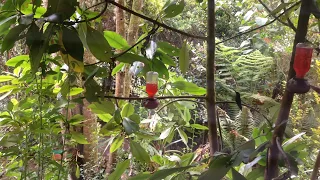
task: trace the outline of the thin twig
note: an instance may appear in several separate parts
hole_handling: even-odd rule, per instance
[[[205,103],[196,101],[197,100],[187,99],[177,99],[172,101],[171,101],[165,104],[156,111],[156,113],[157,113],[169,105],[176,102],[181,101],[188,101],[197,103],[205,107],[206,107]]]
[[[278,18],[275,14],[273,14],[271,10],[262,0],[258,0],[260,4],[264,7],[269,14],[270,15],[274,18],[279,22],[286,26],[291,27],[289,28],[293,29],[294,32],[296,32],[296,28],[295,27],[290,25],[289,22],[290,19],[288,19],[288,23],[284,22]],[[286,9],[283,10],[286,11]],[[282,1],[284,0],[280,0]],[[282,3],[284,3],[283,1]]]
[[[309,180],[317,180],[318,176],[318,172],[320,167],[320,151],[319,149],[319,153],[318,153],[316,161],[314,167],[311,177],[311,179]]]
[[[287,21],[290,28],[294,30],[295,33],[297,29],[296,28],[292,22],[289,17],[287,17]],[[284,0],[281,0],[281,3],[285,3]],[[285,11],[287,11],[285,6],[283,9]]]
[[[105,0],[108,2],[114,5],[123,10],[132,14],[155,24],[166,29],[168,29],[172,31],[188,37],[194,38],[198,39],[207,40],[207,37],[199,36],[190,34],[174,28],[162,23],[155,20],[146,16],[136,12],[130,9],[119,4],[112,0]]]
[[[263,25],[249,30],[238,34],[236,35],[221,41],[215,44],[217,45],[225,42],[230,40],[241,36],[249,33],[262,28],[267,26],[275,22],[277,19],[278,18],[285,14],[288,11],[297,5],[301,3],[301,1],[299,1],[297,2],[286,10],[287,11],[284,11],[271,21]]]

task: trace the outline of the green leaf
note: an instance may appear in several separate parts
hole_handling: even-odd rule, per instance
[[[121,112],[121,117],[128,117],[134,113],[134,108],[132,104],[130,103],[126,103],[128,104],[125,104]]]
[[[92,111],[93,112],[97,114],[104,114],[108,113],[109,114],[113,114],[115,110],[115,108],[114,104],[110,101],[104,101],[102,102],[95,102],[91,104],[88,106]]]
[[[46,29],[45,33],[43,35],[39,30],[38,26],[34,24],[32,24],[27,34],[27,43],[30,48],[30,55],[29,53],[30,59],[32,74],[34,74],[37,72],[41,62],[44,52],[46,52],[50,38],[51,38],[54,25],[55,24],[49,24]],[[29,37],[29,41],[28,39]]]
[[[23,37],[19,35],[28,27],[25,25],[21,25],[20,23],[20,25],[13,27],[5,37],[2,43],[1,49],[1,53],[2,53],[9,50],[13,48],[15,42]]]
[[[97,114],[97,115],[99,118],[100,119],[105,122],[109,122],[112,118],[113,116],[109,114],[105,113],[107,114]]]
[[[129,135],[138,131],[139,129],[139,125],[135,122],[126,117],[124,117],[123,120],[123,122],[122,122],[125,132]]]
[[[184,8],[185,4],[184,0],[169,0],[165,5],[163,9],[164,14],[164,18],[171,18],[176,16],[182,12]]]
[[[122,162],[118,163],[114,171],[114,172],[109,175],[108,180],[117,180],[121,179],[121,176],[129,166],[130,164],[130,160],[128,159]]]
[[[4,85],[0,87],[0,93],[2,93],[10,91],[18,87],[14,85]]]
[[[129,120],[130,119],[135,122],[135,123],[140,124],[140,116],[137,114],[133,114],[129,116]]]
[[[56,14],[60,16],[59,19],[60,17],[59,21],[61,22],[65,20],[70,18],[75,12],[76,10],[76,6],[78,5],[77,0],[48,0],[47,12],[44,15],[44,17],[47,17],[51,15]]]
[[[305,132],[301,132],[303,133],[300,133],[291,138],[285,142],[284,141],[283,147],[285,148],[289,145],[293,143],[295,141],[301,137],[305,134]]]
[[[255,168],[245,177],[249,180],[254,180],[260,178],[264,176],[265,168],[263,167],[258,167],[260,168]]]
[[[282,3],[276,8],[269,13],[269,16],[275,15],[279,12],[285,8],[289,5],[293,3],[291,2],[289,3]]]
[[[80,133],[74,131],[72,132],[71,133],[71,138],[75,141],[80,144],[89,144],[84,135]]]
[[[181,161],[180,162],[180,166],[185,166],[192,165],[190,164],[194,161],[195,157],[195,153],[189,153],[185,154],[180,157]]]
[[[162,51],[170,56],[179,56],[180,52],[180,50],[167,42],[157,42],[158,49],[161,49]]]
[[[203,173],[202,174],[199,178],[199,180],[221,180],[227,173],[230,169],[232,167],[228,166],[227,167],[213,168],[210,167],[209,170],[208,170]]]
[[[17,15],[13,15],[10,13],[8,14],[3,15],[5,16],[0,16],[0,35],[2,35],[6,33],[6,32],[10,30],[11,25],[15,23],[16,21],[16,19]]]
[[[188,145],[188,137],[186,133],[179,128],[178,127],[178,132],[180,136],[181,137],[183,142],[184,142],[187,147]]]
[[[125,63],[119,63],[112,71],[112,76],[113,76],[117,73],[124,67]]]
[[[160,78],[167,79],[169,78],[169,73],[167,67],[159,60],[155,59],[152,61],[153,65],[153,71],[158,72]]]
[[[114,114],[114,120],[119,124],[121,124],[122,120],[121,113],[119,109],[117,109]]]
[[[142,172],[144,173],[140,173],[133,177],[131,177],[127,180],[149,180],[150,175],[151,176],[150,172]]]
[[[190,60],[189,53],[189,46],[185,40],[180,51],[179,58],[179,64],[181,72],[184,74],[188,71],[189,67]]]
[[[69,96],[74,96],[79,94],[83,92],[84,90],[81,88],[74,88],[76,87],[70,89]]]
[[[17,65],[18,64],[22,61],[28,61],[29,59],[29,55],[19,55],[21,56],[17,56],[10,59],[6,62],[6,65],[12,67],[16,67]]]
[[[63,27],[62,30],[62,39],[63,45],[66,51],[64,54],[68,54],[70,55],[75,59],[82,62],[84,53],[83,45],[78,35],[77,31],[73,28],[72,29],[65,27]]]
[[[165,139],[166,138],[170,135],[172,128],[173,127],[170,127],[168,128],[161,133],[159,138],[161,139]]]
[[[76,164],[76,171],[75,176],[78,178],[80,178],[80,168],[78,164]]]
[[[87,30],[86,41],[90,51],[96,58],[102,61],[107,62],[111,62],[112,50],[108,42],[104,37],[103,34],[98,31],[94,29],[89,26],[87,26]]]
[[[172,58],[160,50],[159,49],[156,53],[160,59],[163,63],[168,65],[173,66],[174,66],[175,68],[176,64]]]
[[[160,180],[164,179],[170,175],[172,175],[172,174],[187,170],[188,169],[192,167],[193,166],[188,166],[186,167],[180,167],[176,168],[166,169],[159,170],[153,173],[152,176],[147,180]]]
[[[142,62],[146,64],[149,64],[150,62],[149,60],[144,57],[134,54],[130,53],[126,53],[124,54],[119,57],[117,57],[117,60],[120,62],[131,64],[136,61],[138,61]]]
[[[104,31],[104,36],[107,40],[111,47],[116,48],[114,49],[124,50],[130,47],[126,40],[119,34],[113,31]]]
[[[150,162],[150,158],[148,153],[146,152],[144,148],[142,148],[140,144],[134,141],[130,140],[130,149],[132,153],[133,156],[138,160],[143,162],[148,163]]]
[[[208,127],[198,124],[191,124],[191,127],[195,129],[202,130],[208,130]]]
[[[123,143],[124,139],[124,137],[122,136],[117,137],[114,141],[113,141],[111,145],[110,150],[111,153],[115,152],[118,148],[120,148]]]
[[[246,149],[254,150],[255,148],[255,139],[251,139],[253,140],[250,140],[246,142],[237,148],[237,150],[248,150]]]
[[[241,174],[233,168],[232,169],[232,176],[233,180],[246,180],[246,178]]]
[[[185,92],[195,95],[202,95],[206,94],[206,89],[201,87],[199,87],[195,84],[190,82],[182,81],[177,81],[173,83],[172,82],[172,87],[175,88],[179,89]]]
[[[16,79],[16,78],[12,76],[8,76],[7,74],[7,76],[3,75],[1,76],[0,77],[0,82],[12,81],[10,80]]]

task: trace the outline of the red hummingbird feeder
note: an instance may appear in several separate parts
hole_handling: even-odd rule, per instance
[[[310,69],[311,61],[312,57],[313,49],[309,44],[303,43],[298,43],[296,46],[296,50],[295,54],[294,63],[293,67],[296,73],[296,76],[288,81],[287,88],[289,92],[301,94],[308,92],[310,89],[310,85],[306,79],[304,79],[304,78],[306,74]]]
[[[150,71],[146,73],[146,93],[148,94],[148,98],[147,100],[143,102],[143,106],[149,109],[154,109],[158,107],[159,103],[155,96],[158,91],[158,73],[153,71]]]

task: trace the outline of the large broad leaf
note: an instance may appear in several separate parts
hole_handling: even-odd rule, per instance
[[[130,103],[126,103],[128,104],[125,104],[121,112],[121,116],[124,117],[128,117],[134,113],[134,108],[132,104]]]
[[[265,168],[263,167],[258,167],[260,168],[255,168],[245,177],[249,180],[254,180],[264,176],[264,174]]]
[[[144,172],[142,173],[135,175],[137,176],[131,177],[127,180],[149,180],[149,177],[152,175],[148,172]]]
[[[41,33],[37,25],[33,24],[32,24],[27,34],[27,43],[30,48],[30,52],[29,57],[30,55],[31,69],[33,74],[35,74],[38,70],[42,57],[48,46],[48,44],[52,34],[54,24],[49,24],[44,34]]]
[[[158,72],[160,78],[167,79],[169,78],[169,73],[167,68],[164,64],[164,63],[159,60],[155,59],[154,59],[152,63],[154,64],[152,65],[153,71]]]
[[[111,75],[113,76],[117,73],[124,67],[125,63],[120,63],[112,70],[112,74]]]
[[[62,22],[62,21],[70,18],[74,13],[76,9],[77,4],[78,6],[77,0],[48,0],[47,12],[44,15],[44,17],[49,17],[53,15],[59,15],[57,23],[58,22]]]
[[[104,36],[107,40],[109,42],[110,46],[116,49],[119,49],[124,50],[130,47],[126,40],[120,35],[117,33],[113,31],[104,31]]]
[[[123,136],[119,136],[115,139],[114,139],[111,145],[110,150],[111,153],[115,152],[118,148],[120,148],[123,143],[124,139],[124,137]]]
[[[232,178],[235,180],[246,180],[246,178],[241,174],[233,168],[232,169]]]
[[[114,172],[109,175],[108,180],[117,180],[121,179],[121,176],[129,166],[130,164],[130,160],[128,159],[124,161],[119,163],[116,166],[116,170],[115,168]]]
[[[135,61],[139,61],[144,63],[145,64],[149,64],[150,62],[149,60],[144,57],[134,54],[130,53],[126,53],[124,54],[119,57],[117,57],[117,60],[120,62],[131,64],[135,62]]]
[[[150,162],[150,158],[149,155],[144,148],[142,148],[140,144],[134,141],[130,140],[130,149],[132,153],[132,154],[136,159],[146,163]]]
[[[227,167],[213,168],[209,168],[209,170],[205,171],[199,178],[199,180],[221,180],[227,173],[230,169],[232,167],[228,166]]]
[[[158,49],[161,49],[162,51],[170,56],[179,56],[180,52],[180,50],[167,42],[159,42],[157,43]]]
[[[180,89],[180,90],[191,94],[198,95],[202,95],[206,94],[206,89],[201,87],[199,87],[195,84],[190,82],[182,81],[177,81],[173,83],[172,82],[172,87],[175,88]]]
[[[68,54],[72,56],[75,59],[82,62],[84,53],[83,45],[78,35],[77,31],[73,28],[62,27],[62,39],[63,45],[66,51],[64,54]]]
[[[123,122],[122,122],[125,132],[129,135],[138,131],[139,129],[139,125],[137,123],[126,117],[124,117],[123,120]]]
[[[14,85],[4,85],[0,87],[0,93],[2,93],[10,91],[18,87]]]
[[[189,166],[185,167],[181,167],[168,169],[159,170],[154,173],[153,174],[148,180],[160,180],[164,179],[170,175],[172,175],[172,174],[187,170],[188,169],[192,167],[193,166]]]
[[[162,51],[160,50],[159,49],[156,53],[156,55],[163,63],[168,65],[173,66],[174,66],[175,68],[176,64],[173,59]]]
[[[179,59],[179,63],[180,69],[182,73],[186,73],[188,71],[189,67],[190,60],[189,51],[189,46],[186,41],[185,41],[182,46],[181,51],[180,49]]]
[[[107,62],[111,62],[112,50],[108,42],[105,38],[103,34],[98,31],[94,29],[89,26],[87,26],[87,30],[86,41],[90,51],[96,58],[102,61]]]
[[[16,26],[9,31],[9,32],[5,37],[2,43],[1,51],[2,53],[11,49],[12,48],[13,48],[15,42],[23,37],[19,35],[28,27],[25,25],[19,25],[17,26]]]
[[[170,135],[172,128],[173,127],[170,127],[168,128],[161,133],[159,138],[161,139],[165,139],[166,138]]]
[[[10,28],[12,24],[16,22],[16,19],[17,15],[14,15],[10,13],[4,13],[3,16],[0,16],[0,35],[2,35],[8,31],[9,31]]]
[[[80,144],[89,144],[84,135],[80,133],[76,132],[72,131],[74,132],[71,132],[71,138],[75,141]]]
[[[168,0],[163,9],[165,19],[166,18],[171,18],[176,16],[182,12],[184,8],[185,4],[184,0]]]
[[[108,113],[109,114],[113,114],[115,111],[115,105],[110,101],[105,101],[101,102],[95,102],[91,104],[88,106],[92,111],[93,112],[97,114],[104,114]]]

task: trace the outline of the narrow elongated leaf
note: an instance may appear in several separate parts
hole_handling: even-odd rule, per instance
[[[167,169],[159,170],[154,173],[153,174],[149,179],[150,180],[160,180],[164,179],[170,175],[186,170],[192,167],[193,166],[185,166],[187,167],[182,167]]]
[[[270,11],[269,15],[274,15],[281,11],[282,10],[289,5],[293,3],[291,2],[289,3],[282,3],[276,8],[271,12]]]
[[[156,53],[156,54],[160,59],[163,63],[168,65],[173,66],[174,66],[175,68],[176,64],[172,58],[160,50],[159,49]]]
[[[125,104],[121,112],[121,116],[124,117],[128,117],[134,113],[134,108],[132,104],[130,103],[126,103],[128,104]]]
[[[80,133],[76,132],[72,131],[74,132],[71,132],[71,138],[75,141],[80,144],[89,144],[84,135]]]
[[[110,46],[116,49],[122,49],[122,50],[126,49],[130,47],[126,40],[119,34],[113,31],[104,31],[104,36],[107,40],[109,42]]]
[[[221,180],[227,173],[230,169],[231,167],[227,166],[229,167],[212,168],[208,168],[210,169],[206,171],[199,177],[199,180]]]
[[[162,51],[170,56],[179,56],[180,52],[180,50],[167,42],[157,42],[158,48],[159,49],[163,50]]]
[[[172,82],[172,87],[176,88],[191,94],[198,95],[202,95],[206,94],[206,89],[201,87],[199,87],[195,84],[190,82],[184,81],[177,81],[173,83]]]
[[[8,31],[10,29],[11,25],[15,23],[16,21],[16,19],[17,15],[13,15],[10,13],[5,16],[0,16],[0,35],[2,35]],[[13,16],[10,16],[11,15]]]
[[[185,41],[182,46],[181,51],[180,49],[179,60],[179,64],[181,72],[184,74],[188,71],[189,67],[190,60],[189,53],[189,46],[186,41]]]
[[[132,154],[136,159],[146,163],[150,162],[150,158],[148,153],[146,152],[144,148],[142,148],[140,144],[134,141],[130,140],[130,149],[132,153]]]
[[[72,29],[65,27],[63,27],[62,30],[62,39],[63,45],[66,51],[65,54],[69,54],[70,55],[75,59],[82,62],[84,53],[83,45],[78,35],[77,31],[73,28]]]
[[[149,172],[144,172],[142,173],[135,175],[137,176],[131,177],[127,180],[148,180],[151,175]]]
[[[172,129],[172,127],[169,128],[165,130],[161,133],[159,138],[162,139],[164,139],[168,137]]]
[[[93,103],[88,106],[92,111],[93,112],[97,114],[104,114],[108,113],[109,114],[113,114],[115,110],[115,108],[114,104],[110,101],[104,101],[102,102],[95,102]]]
[[[158,72],[160,78],[167,79],[169,78],[169,72],[167,68],[164,64],[164,63],[159,60],[155,59],[154,59],[152,63],[153,63],[153,71]]]
[[[112,50],[108,42],[103,35],[103,34],[98,31],[94,29],[89,26],[87,26],[87,33],[86,38],[87,44],[91,53],[98,59],[105,62],[111,62]]]
[[[122,146],[124,139],[124,137],[122,136],[120,136],[115,139],[113,141],[110,148],[110,152],[112,153],[116,151],[116,150]]]
[[[0,76],[0,82],[4,82],[14,80],[12,79],[16,79],[16,78],[12,76],[7,76],[4,75]]]
[[[130,160],[128,159],[122,162],[118,163],[114,171],[114,172],[109,175],[108,180],[117,180],[121,179],[121,176],[129,166],[130,164]]]
[[[126,63],[119,63],[112,71],[112,76],[113,76],[121,70],[125,64]]]
[[[123,121],[122,123],[126,133],[129,135],[138,131],[139,129],[139,125],[137,123],[126,117],[125,118],[124,116]]]
[[[23,37],[19,35],[28,27],[25,25],[19,24],[21,25],[16,26],[10,30],[8,34],[5,37],[2,43],[1,51],[2,53],[13,48],[15,42]]]
[[[76,87],[70,89],[69,96],[74,96],[79,94],[83,92],[84,90],[81,88],[74,88]]]
[[[188,137],[186,133],[179,128],[178,127],[178,132],[182,140],[185,144],[187,147],[188,145]]]
[[[284,148],[292,143],[298,139],[305,134],[305,132],[301,132],[303,133],[300,133],[291,138],[283,144],[283,146]]]
[[[76,164],[76,173],[75,174],[77,178],[80,178],[80,168],[78,164]]]
[[[208,127],[198,124],[191,124],[191,127],[196,129],[203,130],[208,130]]]
[[[5,86],[1,86],[0,89],[0,93],[2,93],[10,91],[18,87],[14,85],[3,85]]]

